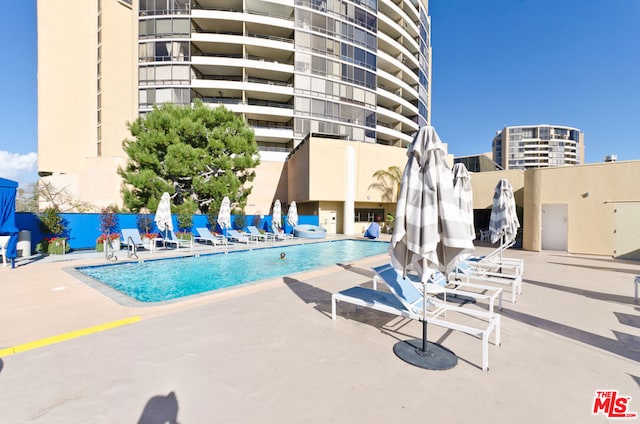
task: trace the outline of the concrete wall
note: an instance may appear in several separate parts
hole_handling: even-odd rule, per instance
[[[397,166],[403,169],[406,163],[406,149],[369,143],[330,139],[313,138],[301,146],[301,150],[290,158],[289,195],[294,194],[300,196],[293,200],[344,201],[346,192],[345,180],[346,172],[346,158],[345,151],[347,146],[353,147],[355,155],[355,200],[363,202],[381,202],[381,192],[369,187],[375,181],[372,176],[374,172],[393,166]],[[304,173],[308,174],[309,188],[307,193],[297,188],[300,182],[304,183],[307,179]]]
[[[573,253],[613,255],[615,248],[615,216],[616,206],[621,203],[640,202],[640,188],[637,183],[640,172],[640,161],[628,161],[591,164],[587,165],[527,170],[525,174],[524,229],[523,248],[529,250],[540,251],[542,246],[541,211],[543,204],[566,204],[568,208],[568,241],[567,252]],[[640,234],[640,219],[635,230]]]
[[[96,154],[96,150],[97,54],[97,1],[61,0],[57,1],[39,0],[37,4],[38,34],[38,171],[43,172],[53,172],[83,174],[85,169],[85,157]]]
[[[126,156],[122,149],[122,141],[130,135],[126,124],[137,117],[137,43],[131,40],[137,40],[137,18],[128,5],[114,1],[102,1],[101,19],[103,28],[99,42],[98,37],[98,0],[62,0],[56,1],[39,0],[37,4],[38,34],[38,172],[51,175],[46,179],[59,190],[65,189],[74,198],[91,205],[91,210],[98,210],[110,204],[122,205],[120,193],[121,180],[116,169],[125,163]],[[101,109],[99,122],[97,112],[98,103]]]
[[[474,173],[470,173],[471,177],[471,182],[473,193],[473,205],[474,209],[491,209],[493,204],[493,198],[496,186],[501,179],[507,179],[513,187],[516,205],[522,206],[524,201],[524,170],[510,170],[508,171],[497,171]]]
[[[287,193],[287,168],[284,159],[270,158],[266,155],[266,159],[261,157],[261,162],[256,169],[256,177],[251,184],[252,190],[247,200],[246,214],[267,215],[271,213],[273,204],[277,198],[282,202],[286,202],[288,198]]]
[[[312,137],[300,145],[288,160],[288,202],[295,200],[299,208],[310,215],[317,210],[321,226],[327,225],[327,231],[332,233],[334,226],[337,233],[343,233],[345,228],[344,202],[347,198],[347,175],[346,148],[351,147],[354,151],[354,180],[355,208],[384,208],[386,213],[395,214],[395,203],[383,202],[381,191],[369,186],[377,181],[372,176],[377,170],[385,170],[392,166],[398,166],[402,171],[407,163],[406,149],[370,143],[316,137]],[[359,234],[363,223],[353,226],[354,233]],[[335,225],[332,225],[335,212]]]

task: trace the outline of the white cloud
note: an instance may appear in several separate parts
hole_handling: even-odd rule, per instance
[[[0,150],[0,177],[6,178],[11,180],[18,181],[20,185],[32,182],[37,181],[37,153],[33,152],[25,154],[12,153],[10,152]]]

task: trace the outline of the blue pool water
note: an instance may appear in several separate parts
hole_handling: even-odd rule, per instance
[[[330,242],[324,242],[241,251],[171,259],[167,259],[86,267],[78,267],[77,270],[141,302],[159,302],[260,280],[288,275],[307,270],[339,263],[344,263],[387,252],[389,244],[385,242],[356,240],[341,240]],[[281,251],[287,254],[284,260],[279,259]]]

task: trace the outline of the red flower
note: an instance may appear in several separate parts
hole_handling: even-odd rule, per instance
[[[120,235],[118,234],[113,233],[111,234],[102,234],[96,239],[96,243],[102,243],[106,241],[107,240],[113,241],[120,238]]]

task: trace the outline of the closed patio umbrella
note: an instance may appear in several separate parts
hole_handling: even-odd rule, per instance
[[[489,227],[491,243],[495,243],[500,240],[502,244],[509,244],[514,242],[520,225],[516,212],[515,200],[512,187],[507,179],[501,179],[496,186],[494,194]]]
[[[434,128],[429,125],[420,129],[407,150],[408,160],[403,173],[397,206],[395,224],[390,247],[391,262],[395,268],[403,270],[404,277],[411,268],[417,272],[424,285],[433,272],[439,269],[446,272],[455,262],[457,257],[466,249],[472,249],[473,245],[454,199],[452,173],[446,162],[446,151]],[[398,342],[394,347],[394,352],[402,359],[416,366],[431,369],[447,369],[456,365],[457,359],[451,351],[437,344],[427,342],[427,297],[424,289],[423,328],[423,339]]]
[[[220,207],[218,215],[217,222],[220,227],[224,233],[227,229],[231,228],[231,209],[230,200],[226,195],[222,201]]]
[[[473,193],[471,183],[471,177],[466,167],[463,163],[455,163],[453,169],[453,191],[454,199],[461,213],[461,217],[468,229],[470,240],[474,240],[475,238],[474,216],[473,205]]]
[[[274,204],[272,214],[272,229],[275,225],[275,228],[280,229],[281,227],[282,214],[281,209],[281,204],[279,200],[280,199],[277,199]]]
[[[160,232],[165,231],[165,238],[167,238],[167,231],[173,231],[173,227],[171,211],[170,196],[168,192],[164,192],[158,205],[154,219],[154,220]]]
[[[298,224],[298,219],[297,206],[295,201],[292,201],[289,207],[287,218],[287,222],[293,227],[297,226]]]
[[[453,193],[454,201],[460,212],[460,217],[467,230],[466,235],[471,242],[476,238],[475,234],[473,204],[473,195],[471,183],[471,177],[466,167],[463,163],[455,163],[453,169]],[[473,303],[476,301],[471,297],[455,294],[447,297],[447,301],[462,303]]]

